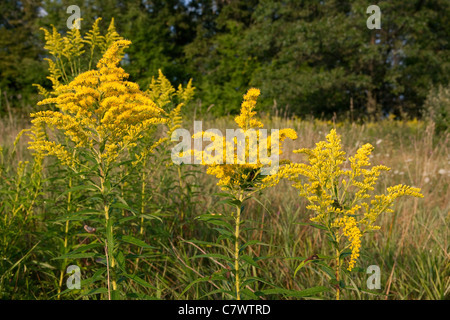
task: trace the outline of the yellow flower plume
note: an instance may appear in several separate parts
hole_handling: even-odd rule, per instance
[[[245,156],[244,163],[239,162],[237,152],[239,143],[243,143],[244,141],[238,141],[235,136],[234,143],[227,142],[225,137],[218,137],[212,133],[202,132],[201,137],[209,137],[218,148],[222,148],[222,159],[207,154],[203,151],[194,151],[194,155],[202,160],[202,164],[208,165],[207,174],[213,175],[219,180],[217,184],[225,190],[229,189],[233,190],[246,189],[262,189],[267,186],[262,181],[261,169],[266,165],[272,165],[269,159],[260,157],[260,147],[267,146],[269,158],[272,147],[271,134],[264,139],[256,129],[263,128],[263,123],[255,117],[256,113],[255,109],[260,90],[252,87],[244,96],[239,115],[235,118],[235,122],[245,136]],[[297,139],[297,133],[292,129],[288,128],[279,130],[279,149],[278,153],[282,154],[281,142],[288,138],[293,140]],[[252,148],[249,141],[253,128],[255,136],[256,147]],[[227,149],[232,151],[233,159],[227,159]],[[249,159],[257,159],[253,164]],[[194,135],[194,139],[199,137]]]
[[[39,126],[44,124],[62,131],[71,142],[77,147],[98,148],[104,146],[101,151],[102,157],[107,158],[110,162],[114,161],[121,150],[132,145],[149,126],[167,122],[162,116],[166,113],[154,103],[147,94],[140,90],[137,84],[127,81],[128,75],[119,65],[123,55],[123,50],[132,43],[127,40],[118,40],[111,45],[97,64],[97,69],[82,73],[67,85],[61,85],[56,88],[52,98],[47,98],[37,104],[41,105],[54,104],[58,111],[44,111],[31,114],[33,118],[32,122],[34,126]],[[61,145],[54,145],[55,151],[50,153],[51,146],[40,139],[35,139],[31,143],[30,148],[47,154],[62,153],[65,147]]]
[[[377,195],[372,194],[381,171],[390,171],[388,167],[379,165],[366,169],[371,165],[369,157],[375,147],[367,143],[357,150],[356,154],[347,159],[351,169],[343,170],[346,162],[345,153],[342,149],[341,140],[333,128],[326,137],[326,141],[317,142],[314,149],[301,149],[293,152],[307,154],[309,164],[303,163],[293,163],[286,166],[275,175],[267,177],[264,182],[269,185],[274,185],[282,178],[286,178],[294,182],[293,186],[299,190],[299,195],[306,198],[309,203],[306,208],[313,211],[310,220],[325,227],[328,231],[337,235],[342,234],[347,238],[352,253],[349,264],[349,271],[353,268],[360,251],[362,235],[368,231],[380,229],[375,223],[380,214],[393,211],[391,208],[397,198],[408,195],[416,197],[423,197],[418,188],[401,185],[387,188],[387,194]]]

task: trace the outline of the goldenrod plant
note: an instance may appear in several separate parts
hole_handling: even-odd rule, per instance
[[[64,37],[52,26],[51,32],[43,28],[46,43],[44,47],[53,58],[45,58],[49,65],[49,75],[47,78],[52,82],[52,90],[49,91],[39,84],[34,84],[38,89],[39,93],[45,98],[53,97],[58,94],[58,88],[69,83],[80,73],[88,71],[92,69],[92,64],[99,60],[108,47],[115,41],[122,39],[115,30],[114,19],[112,19],[105,35],[101,35],[99,24],[102,18],[98,18],[94,23],[91,29],[82,37],[79,28],[71,28]],[[39,126],[34,126],[29,130],[22,131],[18,138],[26,131],[31,131],[31,137],[33,141],[46,140],[48,137],[45,123]],[[73,158],[68,166],[71,169],[67,173],[69,191],[73,188],[79,178],[70,173],[80,171],[75,161],[76,150],[74,148],[73,153]],[[71,219],[66,219],[63,226],[64,234],[62,253],[67,254],[71,247],[71,242],[69,239],[69,227]],[[65,212],[69,213],[76,209],[76,202],[75,195],[71,190],[67,194],[67,201]],[[64,259],[61,265],[60,274],[58,284],[58,295],[61,291],[63,286],[63,278],[67,264],[67,259]],[[35,162],[42,161],[42,152],[34,152],[33,157]],[[61,223],[57,219],[54,223]],[[67,144],[68,137],[65,138]],[[88,51],[85,50],[88,45]]]
[[[257,281],[268,282],[255,276],[249,276],[248,267],[258,268],[257,262],[260,257],[252,257],[246,254],[247,247],[257,244],[257,240],[243,241],[242,231],[246,231],[245,224],[244,209],[247,201],[251,199],[255,193],[259,192],[268,186],[261,182],[264,176],[262,170],[266,167],[273,164],[269,158],[274,149],[274,144],[283,142],[286,138],[293,139],[297,138],[296,132],[289,128],[279,130],[278,135],[279,141],[275,142],[272,135],[264,137],[259,131],[254,131],[255,145],[251,143],[252,136],[246,136],[252,130],[263,128],[262,122],[255,117],[256,113],[255,109],[260,90],[252,87],[244,96],[240,113],[235,119],[238,129],[246,138],[239,141],[235,135],[232,142],[209,131],[194,134],[194,138],[206,138],[214,142],[203,151],[194,148],[193,153],[195,157],[201,160],[201,164],[208,167],[206,173],[215,176],[218,180],[217,184],[224,192],[215,194],[225,199],[219,203],[225,203],[235,208],[234,212],[230,215],[223,213],[213,213],[202,215],[198,218],[218,227],[214,228],[221,234],[216,242],[209,245],[221,248],[227,254],[207,254],[197,255],[196,258],[207,257],[215,259],[223,259],[227,266],[220,272],[206,279],[207,281],[214,280],[222,280],[228,282],[231,276],[234,285],[212,291],[208,294],[220,293],[239,300],[243,297],[248,298],[259,298],[248,284]],[[245,159],[239,159],[238,148],[243,145]],[[265,147],[269,148],[266,157],[262,156],[259,150]],[[205,281],[204,277],[189,284],[184,292],[197,282]],[[281,146],[277,146],[277,153],[282,154]],[[215,149],[216,153],[212,156],[211,149]],[[251,162],[252,156],[256,161]],[[221,243],[226,241],[227,245]]]
[[[128,277],[146,286],[151,286],[135,275],[130,275],[126,272],[124,255],[120,248],[120,243],[131,243],[145,248],[150,246],[130,235],[117,236],[115,229],[119,227],[123,218],[119,213],[126,210],[141,218],[143,211],[139,212],[129,206],[126,200],[122,198],[120,193],[123,165],[126,161],[143,161],[147,152],[151,152],[166,139],[155,140],[153,145],[141,145],[143,138],[155,125],[178,121],[176,117],[182,105],[177,106],[173,112],[167,113],[151,99],[151,91],[147,93],[140,90],[138,85],[125,79],[129,77],[122,68],[118,66],[124,51],[131,43],[126,40],[118,40],[111,45],[97,64],[97,68],[80,74],[66,85],[58,85],[49,98],[44,99],[38,105],[54,105],[57,111],[42,111],[32,114],[32,139],[29,147],[41,156],[55,156],[61,164],[69,168],[82,178],[82,185],[76,189],[92,193],[94,208],[85,208],[84,212],[69,212],[68,220],[84,215],[84,221],[89,222],[89,226],[97,231],[89,236],[93,239],[89,245],[80,247],[59,258],[65,259],[95,257],[105,262],[106,268],[99,268],[94,276],[99,277],[102,273],[106,273],[107,287],[94,293],[106,293],[108,298],[120,298],[118,282]],[[45,127],[56,131],[54,139],[45,137],[42,133]],[[84,252],[99,247],[105,247],[104,255],[99,252]],[[190,96],[182,88],[178,94]],[[135,154],[136,150],[140,150],[140,154]]]
[[[49,82],[36,85],[43,99],[28,119],[0,119],[0,298],[13,299],[242,299],[302,298],[371,299],[375,298],[414,299],[446,299],[450,286],[447,242],[448,216],[448,140],[445,131],[436,136],[433,124],[420,120],[400,121],[392,115],[378,122],[357,123],[279,117],[276,105],[271,116],[259,117],[256,113],[260,90],[252,87],[245,93],[238,116],[206,119],[204,123],[205,131],[194,129],[194,136],[184,130],[182,143],[193,140],[195,146],[182,149],[179,158],[192,151],[196,164],[202,164],[207,174],[189,163],[177,165],[175,142],[186,119],[195,89],[190,81],[174,87],[161,69],[143,88],[131,81],[125,69],[137,58],[123,59],[131,43],[118,34],[112,21],[103,33],[99,17],[87,33],[75,28],[61,35],[54,27],[44,32],[48,52]],[[378,289],[369,285],[365,267],[376,264],[382,271]],[[80,287],[71,285],[71,270],[80,270]],[[301,137],[303,149],[291,152],[296,136]],[[356,148],[347,157],[343,144]],[[225,137],[217,130],[208,128],[229,128]],[[288,128],[269,132],[264,128]],[[200,111],[205,101],[196,100]],[[417,201],[423,193],[428,201]],[[27,132],[30,140],[22,139]],[[372,144],[361,144],[362,139]]]
[[[44,29],[47,49],[53,58],[48,60],[52,90],[48,91],[40,85],[35,85],[44,99],[37,105],[53,107],[49,110],[32,113],[32,127],[20,133],[16,141],[27,131],[31,139],[30,146],[34,156],[33,175],[37,190],[29,194],[36,198],[41,189],[42,159],[51,155],[54,160],[48,169],[66,175],[66,189],[55,199],[46,199],[50,203],[57,203],[62,196],[67,200],[61,216],[51,219],[51,224],[62,225],[60,274],[57,280],[57,298],[71,290],[64,290],[64,277],[68,264],[75,259],[95,258],[97,262],[104,264],[106,268],[93,268],[94,276],[84,282],[89,285],[106,272],[107,287],[81,291],[85,294],[104,294],[110,299],[120,298],[117,282],[127,277],[147,288],[154,288],[135,274],[127,274],[124,265],[124,254],[120,250],[119,243],[137,246],[134,270],[138,270],[139,258],[144,252],[153,248],[140,239],[144,238],[145,219],[160,219],[153,214],[148,214],[147,205],[152,199],[153,194],[148,192],[149,184],[149,171],[153,174],[167,159],[156,161],[156,166],[149,165],[149,159],[159,148],[168,151],[172,132],[178,128],[182,122],[181,109],[193,96],[192,79],[184,88],[181,84],[176,90],[160,70],[157,79],[153,78],[147,90],[142,92],[138,85],[127,80],[128,75],[119,65],[125,50],[132,42],[123,39],[116,31],[112,20],[105,35],[100,34],[99,17],[83,38],[75,27],[64,36],[60,35],[55,28],[50,32]],[[140,174],[140,201],[131,208],[126,200],[127,189],[134,186],[135,170]],[[139,220],[139,233],[121,231],[120,240],[114,230],[127,222],[134,226],[133,220]],[[71,228],[86,231],[81,245],[77,244],[76,233]],[[158,124],[167,124],[166,132],[157,132]],[[27,212],[31,211],[35,201],[32,200]],[[50,176],[50,182],[58,179]],[[86,262],[86,267],[90,266],[91,262]]]
[[[401,184],[387,188],[387,194],[373,195],[378,178],[382,171],[390,171],[388,167],[381,165],[371,166],[369,159],[374,147],[370,144],[365,144],[357,150],[356,154],[346,159],[345,154],[342,150],[341,139],[334,128],[326,137],[326,141],[317,142],[314,149],[300,149],[293,152],[306,154],[309,164],[303,163],[292,163],[282,168],[278,174],[264,179],[267,184],[277,184],[280,178],[286,178],[294,182],[293,186],[299,190],[299,196],[306,198],[309,204],[306,208],[313,212],[309,225],[324,231],[334,250],[333,254],[334,270],[322,262],[321,267],[331,278],[331,283],[336,287],[336,299],[340,300],[340,293],[345,284],[341,276],[342,271],[349,272],[354,268],[359,257],[364,235],[380,229],[376,222],[381,214],[394,212],[392,208],[396,199],[403,196],[423,197],[419,188],[407,186]],[[306,264],[323,259],[332,259],[325,256],[317,256],[316,259],[309,259],[301,263],[296,269],[295,274]],[[348,258],[347,267],[343,271],[343,261]]]

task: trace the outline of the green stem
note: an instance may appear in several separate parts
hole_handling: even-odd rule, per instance
[[[336,292],[336,300],[340,300],[340,253],[338,249],[336,249],[336,271],[335,275],[337,283]]]
[[[111,272],[111,270],[114,271],[115,265],[115,260],[113,256],[114,243],[113,228],[113,224],[111,220],[110,222],[110,217],[109,213],[110,205],[109,205],[105,188],[105,183],[107,179],[108,168],[103,168],[101,156],[98,160],[100,164],[100,187],[102,195],[103,201],[103,206],[105,218],[105,222],[107,249],[107,270],[109,275],[108,278],[108,289],[111,282],[113,292],[117,291],[117,285],[115,279],[115,272]],[[116,297],[115,293],[113,297]]]
[[[141,208],[140,235],[142,236],[144,233],[144,218],[146,203],[145,199],[146,179],[146,171],[145,173],[146,165],[146,161],[144,161],[143,164],[141,180]]]
[[[240,290],[239,259],[239,240],[240,224],[240,220],[241,210],[242,206],[240,205],[237,209],[235,220],[235,258],[235,279],[236,295],[236,299],[240,301]],[[241,193],[240,197],[239,195],[239,199],[241,202],[243,198]]]
[[[146,179],[146,175],[145,171],[146,167],[146,162],[144,159],[143,163],[141,179],[141,207],[140,214],[141,212],[140,224],[140,229],[139,233],[141,237],[142,241],[143,240],[142,238],[144,234],[144,217],[146,204],[145,197]],[[139,257],[137,257],[135,263],[135,268],[136,272],[138,270],[139,262]]]
[[[64,254],[67,254],[68,250],[68,240],[69,224],[69,220],[67,220],[65,224],[64,235]],[[63,260],[60,277],[59,282],[58,294],[61,293],[63,281],[64,274],[67,263],[67,258]],[[71,196],[71,192],[68,193],[67,204],[67,213],[70,214],[71,208],[71,202],[72,198]],[[72,177],[69,178],[68,188],[71,189],[73,184]],[[59,294],[58,296],[58,300],[60,298]]]
[[[113,225],[110,221],[109,212],[109,204],[105,203],[104,208],[106,224],[107,235],[109,234],[112,236],[110,237],[107,236],[107,247],[108,255],[107,259],[109,263],[108,263],[107,267],[108,269],[108,273],[111,274],[110,279],[111,285],[112,283],[112,288],[113,292],[117,290],[117,285],[115,279],[115,274],[114,272],[110,272],[110,270],[114,270],[115,266],[115,260],[113,256],[114,241],[113,232]]]

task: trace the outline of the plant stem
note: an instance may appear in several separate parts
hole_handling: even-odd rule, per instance
[[[65,224],[64,237],[64,254],[67,254],[68,250],[68,241],[69,223],[69,219],[67,219]],[[63,261],[61,270],[59,283],[58,294],[61,293],[63,281],[64,274],[67,263],[67,258]],[[67,214],[70,214],[71,208],[71,197],[72,193],[70,192],[68,193],[67,204]],[[68,186],[70,191],[72,187],[73,182],[72,181],[72,177],[70,177]],[[58,295],[58,299],[60,299],[60,295]]]
[[[336,300],[340,300],[340,253],[338,249],[336,249],[336,271],[335,275],[337,283],[336,292]]]
[[[108,246],[107,245],[108,252],[107,259],[109,262],[107,266],[108,272],[109,274],[109,269],[110,269],[114,270],[115,266],[115,260],[113,256],[114,241],[113,232],[113,224],[108,220],[110,220],[109,213],[109,204],[105,203],[104,207],[106,223],[107,235],[107,241],[106,239]],[[115,279],[114,272],[112,272],[111,277],[112,288],[114,292],[115,291],[117,290],[117,287]],[[109,234],[112,236],[108,237],[108,235]]]
[[[240,225],[241,205],[238,206],[235,219],[235,273],[235,279],[236,295],[236,299],[240,301],[240,287],[239,266],[239,239]],[[239,200],[242,201],[242,193],[239,197]]]
[[[143,162],[141,180],[141,206],[140,211],[141,215],[140,222],[140,229],[139,233],[141,237],[142,241],[143,240],[144,230],[144,218],[146,203],[145,199],[146,179],[146,171],[145,173],[146,165],[146,161],[144,160]],[[135,263],[135,271],[139,270],[138,269],[139,263],[139,257],[137,257]],[[142,249],[141,247],[139,254],[143,253],[142,252]]]
[[[104,168],[102,164],[102,160],[101,158],[97,160],[100,164],[100,189],[102,194],[105,219],[106,239],[108,254],[106,255],[107,265],[107,270],[109,275],[110,270],[114,270],[115,264],[113,253],[114,245],[113,224],[110,220],[109,210],[110,206],[107,197],[108,190],[105,190],[105,183],[107,179],[108,168]],[[113,271],[109,277],[108,275],[108,286],[111,280],[112,288],[113,292],[115,292],[117,288],[115,278],[115,274]],[[114,293],[114,297],[116,296]]]
[[[109,264],[108,249],[107,241],[105,241],[105,252],[107,268],[107,284],[108,296],[108,300],[111,300],[110,282]]]

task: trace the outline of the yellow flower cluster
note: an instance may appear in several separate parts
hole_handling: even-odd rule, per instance
[[[96,148],[98,155],[110,162],[114,161],[121,150],[131,146],[147,128],[155,124],[167,122],[161,117],[165,112],[154,103],[146,93],[142,92],[137,84],[127,81],[128,76],[122,68],[118,66],[124,50],[132,42],[125,40],[120,40],[113,43],[97,64],[97,69],[88,71],[81,74],[68,84],[58,86],[54,93],[55,97],[44,99],[38,105],[55,104],[58,111],[44,111],[31,114],[33,126],[40,126],[44,124],[62,131],[75,147]],[[41,139],[35,139],[31,143],[30,148],[49,155],[58,154],[62,157],[65,147],[60,144],[51,145]]]
[[[262,128],[263,124],[258,120],[254,118],[257,112],[252,110],[256,107],[257,98],[258,98],[260,94],[260,90],[256,88],[250,88],[244,96],[244,100],[241,106],[241,110],[239,115],[235,119],[235,121],[241,129],[246,130],[253,128]]]
[[[342,209],[333,205],[335,199],[336,199],[334,187],[339,180],[340,176],[346,174],[340,167],[345,160],[345,152],[342,151],[340,145],[340,138],[333,129],[326,137],[327,141],[323,141],[316,143],[315,149],[302,149],[294,151],[296,153],[303,153],[307,155],[310,164],[298,163],[293,163],[286,166],[275,175],[266,178],[265,183],[272,185],[277,184],[281,178],[287,178],[294,182],[293,186],[300,190],[300,196],[307,198],[310,203],[306,208],[316,211],[318,215],[312,218],[313,221],[322,222],[326,214],[342,212]],[[306,177],[309,183],[303,183],[301,176]]]
[[[119,40],[123,40],[116,31],[114,24],[114,19],[112,19],[105,36],[101,35],[99,27],[100,18],[98,18],[93,25],[91,30],[87,31],[83,39],[78,28],[73,28],[67,32],[66,36],[61,35],[53,25],[51,32],[42,27],[46,43],[44,48],[48,50],[53,59],[45,58],[49,65],[49,69],[50,75],[47,77],[52,83],[54,91],[62,84],[68,84],[73,78],[82,73],[82,70],[91,70],[91,66],[94,60],[98,55],[97,50],[102,54],[115,42]],[[46,98],[50,97],[54,92],[48,91],[39,84],[34,84],[38,89],[39,93]],[[86,67],[83,64],[84,61],[89,61]],[[90,48],[86,53],[86,44]]]
[[[360,238],[366,231],[380,229],[375,223],[379,215],[384,212],[393,212],[390,208],[398,197],[408,195],[416,197],[423,197],[418,188],[400,185],[388,188],[387,195],[373,195],[369,193],[373,190],[381,171],[391,170],[385,166],[380,165],[367,169],[370,164],[369,157],[374,148],[371,144],[366,144],[359,148],[354,156],[348,158],[350,169],[344,170],[343,165],[347,162],[341,144],[341,140],[334,128],[326,137],[326,141],[317,142],[314,149],[301,149],[294,152],[307,154],[309,164],[295,163],[286,166],[276,175],[268,177],[263,181],[269,185],[277,184],[281,178],[287,178],[294,182],[293,186],[299,190],[299,195],[306,198],[310,204],[306,208],[315,212],[310,219],[336,234],[343,233],[350,242],[352,253],[349,269],[352,269],[358,256],[361,244]]]
[[[354,268],[357,258],[358,260],[361,244],[361,240],[362,234],[360,230],[357,225],[356,219],[348,215],[344,215],[342,218],[338,218],[333,222],[332,227],[342,228],[343,235],[347,237],[350,243],[349,246],[352,252],[349,263],[348,270],[350,271]]]
[[[201,164],[208,165],[207,174],[213,175],[219,180],[217,185],[222,187],[223,191],[229,189],[234,190],[261,189],[267,186],[262,181],[261,169],[265,166],[272,165],[270,158],[273,145],[272,142],[272,135],[268,135],[264,138],[257,129],[263,128],[263,124],[255,117],[256,113],[254,110],[260,90],[255,88],[250,88],[244,97],[240,113],[235,119],[236,123],[245,137],[245,141],[238,141],[237,137],[234,137],[234,143],[227,142],[225,137],[217,137],[214,133],[208,132],[202,132],[201,137],[210,139],[214,142],[203,151],[194,150],[194,156],[203,160]],[[297,139],[297,134],[293,129],[287,128],[279,130],[278,134],[279,142],[278,154],[282,154],[281,142],[288,138],[293,140]],[[238,147],[243,147],[245,154],[245,159],[238,159]],[[260,157],[260,148],[267,145],[267,157]],[[216,150],[222,149],[219,155],[212,156],[209,152],[213,147]],[[229,158],[227,162],[227,153],[233,155],[234,159],[230,162]],[[255,145],[251,145],[250,140],[255,141]],[[193,138],[199,138],[195,134]],[[240,146],[243,142],[246,146]]]
[[[379,226],[375,226],[373,225],[376,220],[381,213],[384,212],[392,213],[393,211],[392,207],[396,199],[402,196],[411,196],[419,198],[423,198],[423,196],[420,192],[420,188],[411,187],[400,184],[395,186],[386,188],[388,193],[389,194],[375,195],[374,199],[370,201],[370,205],[367,203],[362,203],[366,211],[364,217],[360,223],[365,225],[369,229],[379,229]]]
[[[164,75],[161,70],[158,70],[158,78],[153,77],[147,91],[145,92],[149,97],[158,107],[166,111],[167,115],[167,132],[155,143],[136,154],[136,159],[133,163],[133,165],[143,161],[158,147],[165,143],[169,143],[173,132],[181,127],[182,121],[181,110],[184,105],[193,98],[195,88],[192,84],[192,78],[185,87],[180,84],[176,90]],[[173,164],[173,162],[171,162],[165,166],[169,166]],[[148,135],[153,132],[147,131]]]

